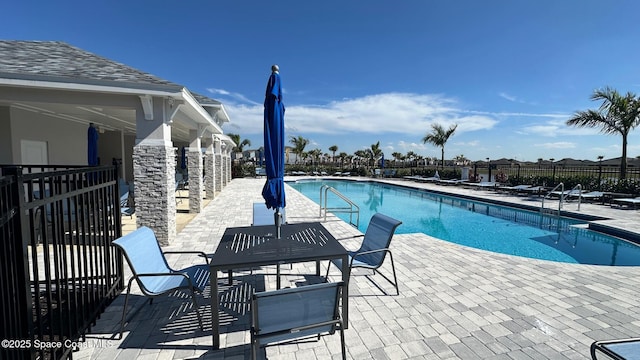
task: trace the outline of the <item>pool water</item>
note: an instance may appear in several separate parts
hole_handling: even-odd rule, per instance
[[[371,182],[340,180],[304,180],[287,183],[318,204],[321,186],[325,184],[334,188],[358,205],[360,209],[359,231],[365,232],[370,219],[377,211],[404,222],[395,233],[423,233],[444,240],[463,245],[495,252],[526,257],[560,262],[620,266],[640,266],[640,246],[618,238],[587,229],[584,221],[562,217],[543,215],[537,212],[496,205],[396,186]],[[329,192],[327,198],[329,207],[345,207],[345,202]],[[349,214],[335,213],[339,217],[348,222]]]

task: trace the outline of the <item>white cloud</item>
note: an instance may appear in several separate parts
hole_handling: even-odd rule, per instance
[[[546,143],[536,144],[533,146],[540,147],[547,149],[565,149],[576,148],[576,144],[571,142],[555,142],[553,143]]]
[[[234,101],[238,101],[242,103],[247,103],[253,105],[261,105],[261,104],[250,100],[243,95],[239,93],[235,93],[222,89],[211,88],[207,88],[208,92],[214,95],[218,95],[230,98],[234,100]],[[228,105],[224,104],[226,108],[226,106]]]
[[[501,97],[509,101],[514,102],[518,101],[516,97],[503,92],[499,93],[498,95]]]
[[[321,106],[298,105],[286,106],[285,125],[289,131],[311,134],[342,134],[352,132],[374,134],[390,133],[414,135],[428,132],[432,124],[437,123],[447,127],[453,124],[459,124],[456,133],[488,129],[492,128],[499,122],[491,116],[483,114],[470,114],[463,109],[457,108],[454,100],[434,95],[425,95],[402,93],[387,93],[337,101]],[[238,104],[231,102],[224,105],[233,123],[246,134],[262,132],[263,105],[253,102],[246,104]],[[213,93],[223,95],[224,91],[217,89],[208,89]],[[231,98],[237,100],[244,97],[240,95],[229,93]]]

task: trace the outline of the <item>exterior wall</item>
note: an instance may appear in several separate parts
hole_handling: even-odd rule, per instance
[[[0,106],[0,164],[10,164],[14,162],[13,159],[12,142],[11,133],[10,108],[6,106]]]
[[[82,165],[87,165],[87,132],[88,126],[17,109],[11,107],[11,131],[13,159],[12,162],[17,164],[21,163],[21,140],[25,140],[46,141],[48,145],[49,164]],[[101,164],[105,164],[103,159],[101,159]]]
[[[99,134],[98,147],[98,153],[101,160],[101,163],[106,165],[111,164],[113,159],[122,159],[123,172],[119,176],[129,181],[133,181],[133,166],[131,161],[133,154],[133,148],[135,141],[135,136],[127,135],[123,137],[119,131],[106,131],[106,132]],[[122,142],[124,137],[124,145]],[[124,147],[124,155],[122,152]]]

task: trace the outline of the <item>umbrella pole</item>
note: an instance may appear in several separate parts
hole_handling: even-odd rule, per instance
[[[276,238],[279,239],[281,238],[281,225],[282,220],[281,216],[280,209],[279,207],[276,207],[276,209],[274,213],[274,221],[276,228]]]

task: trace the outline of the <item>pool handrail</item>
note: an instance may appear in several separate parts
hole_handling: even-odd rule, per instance
[[[545,199],[559,187],[561,188],[560,193],[563,194],[564,192],[564,184],[565,183],[561,182],[559,184],[555,186],[552,190],[549,191],[543,196],[541,206],[541,210],[540,208],[541,213],[544,212],[545,206],[544,208],[544,203]],[[562,196],[561,194],[560,199],[558,206],[558,215],[559,217],[560,213],[562,206]]]
[[[327,211],[336,212],[349,213],[349,223],[357,228],[359,227],[359,215],[360,211],[359,206],[349,199],[344,195],[334,188],[326,184],[325,184],[320,187],[319,212],[319,217],[322,217],[322,213],[324,209],[324,219],[326,222],[327,216]],[[328,195],[328,191],[330,191],[347,203],[350,207],[334,208],[329,208],[327,203]],[[353,222],[353,216],[354,212],[356,215],[356,223]],[[324,207],[323,204],[323,197],[324,199]],[[323,195],[323,190],[324,192],[324,198]]]

